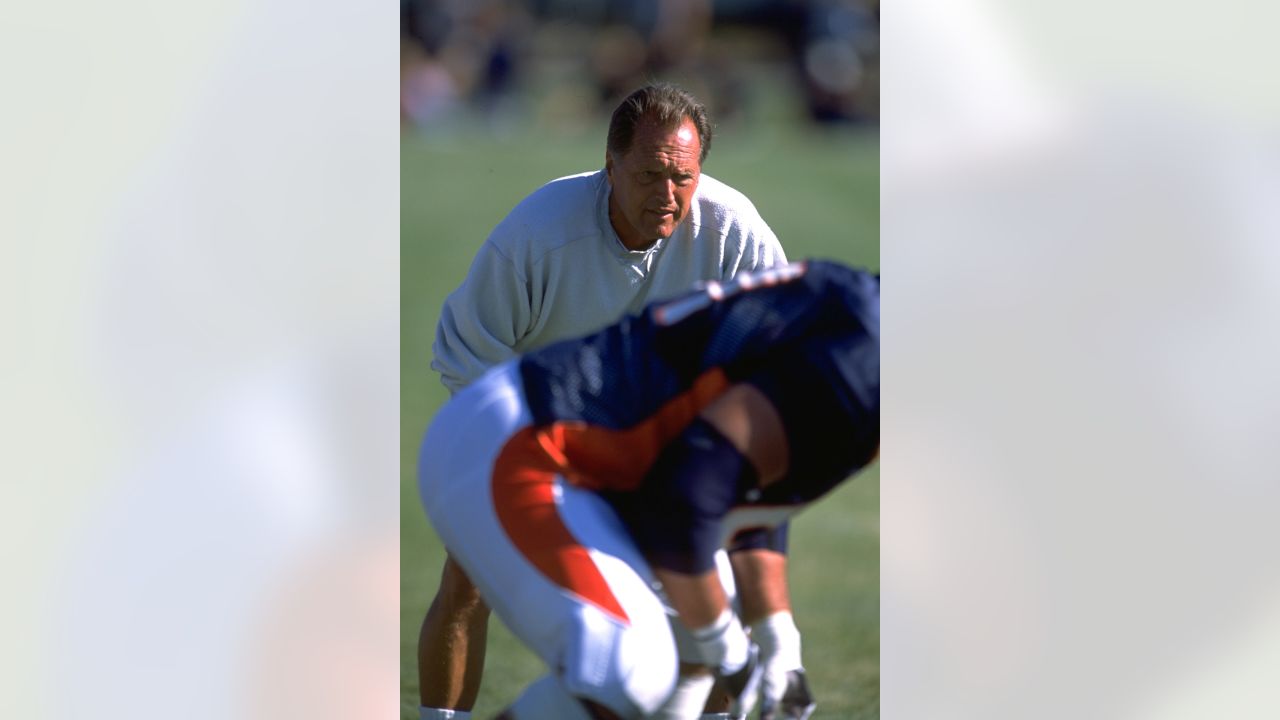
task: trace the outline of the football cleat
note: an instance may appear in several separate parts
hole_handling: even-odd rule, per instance
[[[780,699],[765,698],[762,703],[760,720],[808,720],[816,707],[816,703],[809,688],[804,670],[792,670],[786,674],[786,687]]]
[[[730,717],[735,718],[745,718],[754,706],[764,668],[759,661],[759,648],[752,643],[749,647],[747,662],[738,670],[728,675],[717,674],[717,684],[731,697]]]

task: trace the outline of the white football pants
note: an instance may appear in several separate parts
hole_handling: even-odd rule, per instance
[[[673,691],[677,672],[677,653],[667,615],[655,591],[655,578],[611,507],[595,493],[572,486],[555,473],[529,428],[531,419],[523,400],[518,365],[511,361],[492,370],[444,406],[428,431],[419,455],[419,490],[427,513],[445,545],[504,623],[549,666],[561,692],[549,692],[544,680],[531,686],[529,696],[516,703],[517,710],[536,718],[538,697],[559,703],[566,695],[590,699],[628,720],[652,714]],[[547,718],[557,711],[548,706]]]

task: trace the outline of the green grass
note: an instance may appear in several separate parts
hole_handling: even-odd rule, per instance
[[[552,178],[603,166],[603,127],[586,136],[542,135],[496,139],[469,131],[456,131],[446,138],[403,137],[401,154],[401,632],[402,718],[417,718],[416,636],[421,619],[435,591],[444,553],[421,508],[415,486],[416,448],[422,433],[447,394],[429,367],[435,325],[443,299],[464,277],[472,256],[492,228],[522,197]],[[815,718],[877,718],[879,713],[879,475],[875,467],[800,516],[792,525],[790,581],[797,621],[804,638],[804,657],[819,704]],[[719,135],[703,170],[747,194],[782,241],[789,258],[828,257],[863,266],[879,268],[878,138],[873,134],[827,134],[803,127],[790,130],[743,130]],[[491,624],[484,684],[474,717],[491,718],[543,670],[539,661],[510,635],[496,618]]]

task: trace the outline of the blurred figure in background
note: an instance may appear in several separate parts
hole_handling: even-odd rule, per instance
[[[797,58],[801,64],[810,118],[821,123],[878,120],[879,101],[879,0],[810,0],[803,47]]]
[[[518,101],[519,76],[527,50],[526,45],[531,33],[524,3],[517,0],[474,0],[470,2],[451,2],[447,0],[401,0],[402,76],[402,117],[422,128],[446,118],[459,99],[487,119],[500,123],[512,113],[512,108]]]
[[[595,36],[591,50],[590,71],[601,101],[611,107],[631,89],[654,77],[677,74],[693,69],[702,57],[711,27],[712,11],[710,0],[659,0],[655,3],[636,0],[623,0],[609,4],[603,27]]]
[[[761,36],[757,44],[780,43],[782,56],[777,61],[788,66],[800,92],[795,97],[803,103],[802,115],[817,123],[878,122],[879,111],[879,0],[807,0],[800,2],[781,0],[717,0],[714,4],[716,29],[746,29]]]
[[[403,89],[402,110],[408,124],[424,130],[439,126],[465,108],[501,126],[533,105],[569,105],[608,113],[630,89],[657,79],[671,79],[696,92],[722,122],[734,122],[747,108],[757,78],[753,68],[772,65],[790,75],[798,115],[819,123],[874,122],[878,120],[879,3],[875,0],[575,0],[478,0],[402,0]],[[546,109],[549,124],[558,125],[569,110]]]

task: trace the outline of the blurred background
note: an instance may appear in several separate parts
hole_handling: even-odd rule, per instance
[[[436,321],[445,296],[461,282],[474,254],[492,229],[519,200],[553,178],[603,167],[607,119],[622,97],[649,80],[674,81],[707,104],[716,133],[703,171],[745,193],[779,237],[790,259],[819,255],[879,269],[879,3],[851,0],[528,1],[486,0],[475,2],[418,0],[401,4],[401,718],[417,718],[416,632],[437,585],[444,555],[418,501],[415,471],[418,440],[447,394],[429,365]],[[797,519],[792,528],[792,593],[820,718],[876,718],[879,714],[879,476],[875,467]],[[491,717],[545,669],[493,618],[486,671],[475,717]]]
[[[622,97],[652,77],[678,82],[703,100],[721,126],[756,119],[756,103],[776,89],[762,86],[763,79],[784,86],[782,116],[825,124],[877,123],[879,115],[879,2],[875,0],[462,0],[401,0],[401,111],[403,123],[430,132],[482,120],[496,133],[526,128],[557,132],[582,131],[597,115],[610,113]]]

